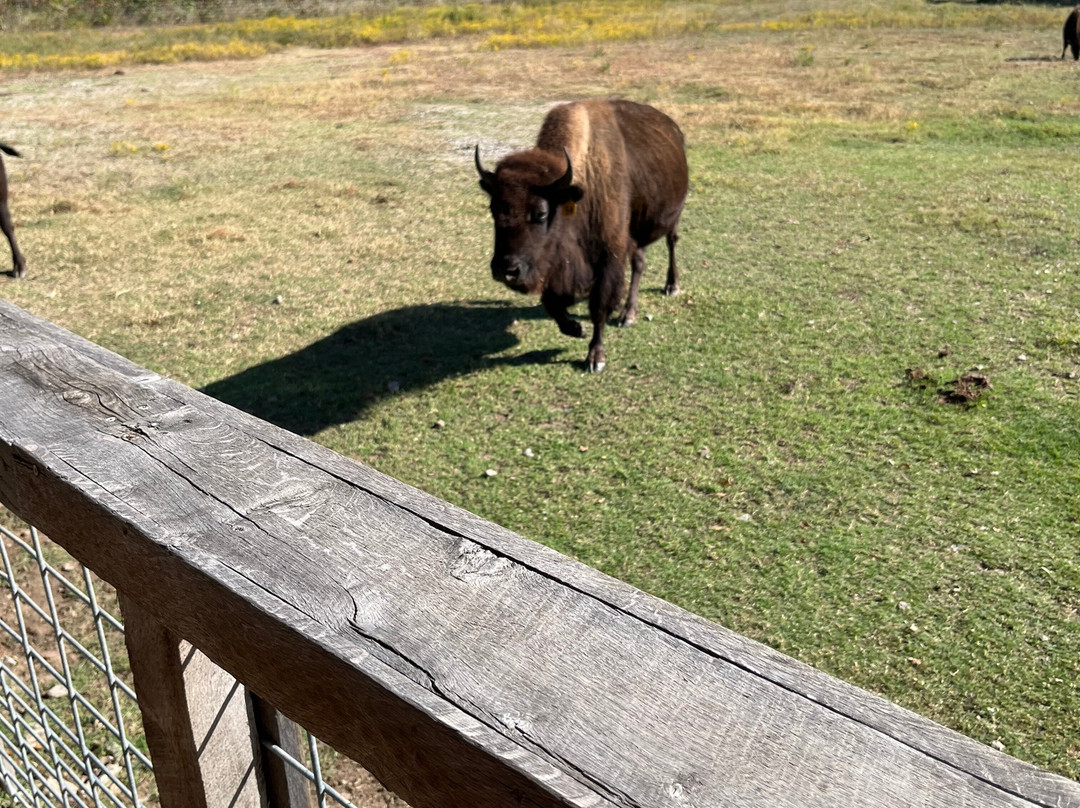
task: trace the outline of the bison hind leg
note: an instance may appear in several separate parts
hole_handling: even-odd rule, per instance
[[[26,273],[25,259],[19,249],[14,233],[13,223],[6,202],[1,202],[0,207],[0,229],[8,240],[13,260],[13,269],[9,274],[15,278],[23,278]]]
[[[675,249],[679,238],[677,228],[673,228],[671,232],[667,234],[666,239],[669,257],[669,262],[666,282],[663,293],[668,296],[673,296],[679,294],[680,290],[678,280],[678,271],[676,262]]]
[[[638,296],[641,279],[644,273],[646,264],[644,248],[634,244],[631,261],[631,280],[629,292],[623,309],[617,321],[619,327],[628,327],[635,322],[638,312]]]

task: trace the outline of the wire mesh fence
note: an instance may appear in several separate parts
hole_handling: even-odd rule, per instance
[[[19,806],[30,808],[158,808],[152,765],[143,736],[142,723],[129,666],[116,594],[111,587],[31,526],[23,526],[0,507],[0,785],[0,808]],[[321,808],[397,808],[405,805],[376,784],[361,768],[323,746],[307,732],[301,760],[272,743],[263,746],[310,782],[313,804]],[[324,773],[326,758],[339,782]]]
[[[152,788],[152,766],[144,748],[133,742],[129,729],[137,712],[137,699],[129,681],[119,673],[127,666],[115,664],[116,649],[122,645],[122,625],[111,610],[100,603],[91,573],[71,560],[47,559],[41,535],[33,527],[18,532],[0,525],[0,555],[7,594],[0,613],[4,657],[0,669],[0,689],[4,702],[0,723],[0,771],[4,788],[16,806],[143,806]]]

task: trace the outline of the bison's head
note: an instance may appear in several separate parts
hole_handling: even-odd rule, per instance
[[[576,204],[585,195],[582,186],[573,184],[573,166],[568,152],[564,152],[565,161],[547,152],[534,150],[512,154],[502,160],[494,172],[483,169],[477,145],[475,157],[481,187],[490,197],[490,206],[495,226],[495,241],[491,267],[493,278],[520,292],[537,293],[543,290],[550,270],[562,262],[562,253],[574,247],[568,244],[564,221],[573,215]]]

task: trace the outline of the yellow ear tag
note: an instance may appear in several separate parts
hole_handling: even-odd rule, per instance
[[[565,216],[571,216],[575,214],[576,208],[576,204],[572,199],[563,204],[562,211]]]

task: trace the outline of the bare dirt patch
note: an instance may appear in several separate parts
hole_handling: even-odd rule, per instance
[[[916,366],[906,369],[905,376],[908,384],[915,389],[924,390],[935,390],[938,396],[937,403],[945,405],[974,406],[994,387],[986,374],[974,372],[965,373],[953,379],[942,382],[938,378],[921,367]]]

